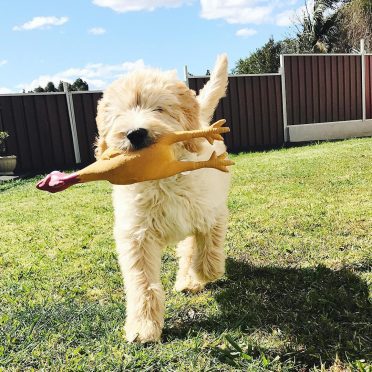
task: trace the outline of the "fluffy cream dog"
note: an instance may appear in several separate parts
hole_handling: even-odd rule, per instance
[[[127,186],[113,186],[113,201],[115,212],[114,234],[116,242],[119,262],[124,279],[127,302],[127,315],[125,328],[127,340],[143,342],[155,341],[160,338],[164,322],[164,293],[160,279],[161,255],[163,247],[176,242],[179,266],[175,287],[178,291],[199,291],[209,282],[223,276],[225,261],[223,249],[228,214],[227,203],[230,175],[213,169],[202,169],[157,181],[150,181]],[[191,130],[208,126],[220,98],[224,96],[228,82],[227,73],[227,57],[223,55],[218,58],[210,80],[198,96],[172,73],[149,69],[134,72],[116,81],[108,87],[98,105],[97,122],[99,133],[96,150],[97,156],[109,146],[130,150],[147,146],[165,133],[181,130]],[[177,159],[192,160],[208,160],[213,150],[219,155],[226,151],[223,141],[216,141],[212,146],[205,140],[192,140],[187,143],[174,145]]]

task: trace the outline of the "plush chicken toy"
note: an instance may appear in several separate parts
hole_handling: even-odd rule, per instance
[[[218,121],[206,129],[190,131],[182,131],[170,133],[162,137],[155,143],[145,148],[135,151],[128,152],[116,149],[108,149],[102,154],[101,158],[94,163],[79,171],[68,175],[58,171],[53,171],[36,185],[38,189],[55,193],[63,190],[75,184],[101,180],[106,180],[115,185],[125,185],[152,180],[156,180],[172,176],[182,172],[195,170],[202,168],[214,168],[228,173],[228,166],[235,164],[227,158],[227,153],[217,156],[214,151],[209,160],[205,161],[179,161],[175,158],[171,145],[178,142],[189,140],[193,138],[204,137],[212,144],[214,140],[223,140],[222,133],[226,133],[231,130],[227,127],[222,127],[226,121],[223,119]]]

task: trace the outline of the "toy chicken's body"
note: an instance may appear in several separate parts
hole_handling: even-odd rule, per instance
[[[115,149],[109,149],[104,152],[99,160],[83,169],[75,173],[69,175],[56,171],[51,173],[37,184],[37,188],[51,192],[56,192],[61,191],[74,184],[100,180],[106,180],[113,184],[120,185],[126,185],[151,180],[156,180],[169,177],[185,171],[190,171],[202,168],[213,168],[228,172],[228,166],[234,163],[227,159],[227,153],[217,156],[214,152],[209,160],[193,162],[191,161],[178,161],[174,156],[171,145],[175,143],[199,137],[204,137],[211,143],[215,140],[223,140],[220,134],[228,132],[230,128],[222,127],[226,120],[220,120],[207,129],[171,133],[162,137],[159,141],[145,148],[131,152],[126,152]]]

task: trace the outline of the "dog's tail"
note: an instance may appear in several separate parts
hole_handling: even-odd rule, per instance
[[[227,70],[228,62],[226,53],[218,56],[215,66],[211,74],[210,79],[206,84],[200,91],[197,97],[200,105],[200,110],[201,122],[209,124],[220,99],[225,96],[228,83],[228,72]]]

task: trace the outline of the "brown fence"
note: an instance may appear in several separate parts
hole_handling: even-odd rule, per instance
[[[287,119],[288,125],[298,124],[319,123],[362,119],[362,61],[360,55],[340,55],[336,56],[326,55],[305,55],[300,56],[284,56],[286,91]]]
[[[372,55],[366,55],[365,58],[365,62],[366,76],[365,80],[366,88],[365,93],[366,91],[366,118],[368,119],[372,119]]]
[[[221,101],[218,106],[215,113],[214,120],[225,118],[231,129],[230,133],[226,135],[226,144],[230,152],[249,151],[257,149],[270,148],[278,147],[283,145],[283,126],[282,103],[281,78],[280,74],[271,74],[273,75],[247,76],[230,76],[227,94]],[[188,77],[189,87],[197,92],[201,89],[208,80],[208,77],[193,77]]]
[[[0,96],[0,131],[7,131],[10,135],[9,139],[6,141],[7,153],[17,155],[17,171],[43,170],[55,168],[64,168],[74,166],[75,161],[71,131],[65,93],[55,94],[50,93],[37,95],[31,94],[4,96]]]
[[[76,167],[73,138],[65,93],[49,93],[45,94],[0,95],[0,131],[7,131],[10,135],[6,142],[6,154],[17,154],[17,172],[40,171],[45,171],[53,169],[63,169]],[[99,92],[72,93],[76,125],[77,137],[82,166],[94,162],[94,154],[93,145],[97,132],[95,119],[98,101],[103,94]]]

